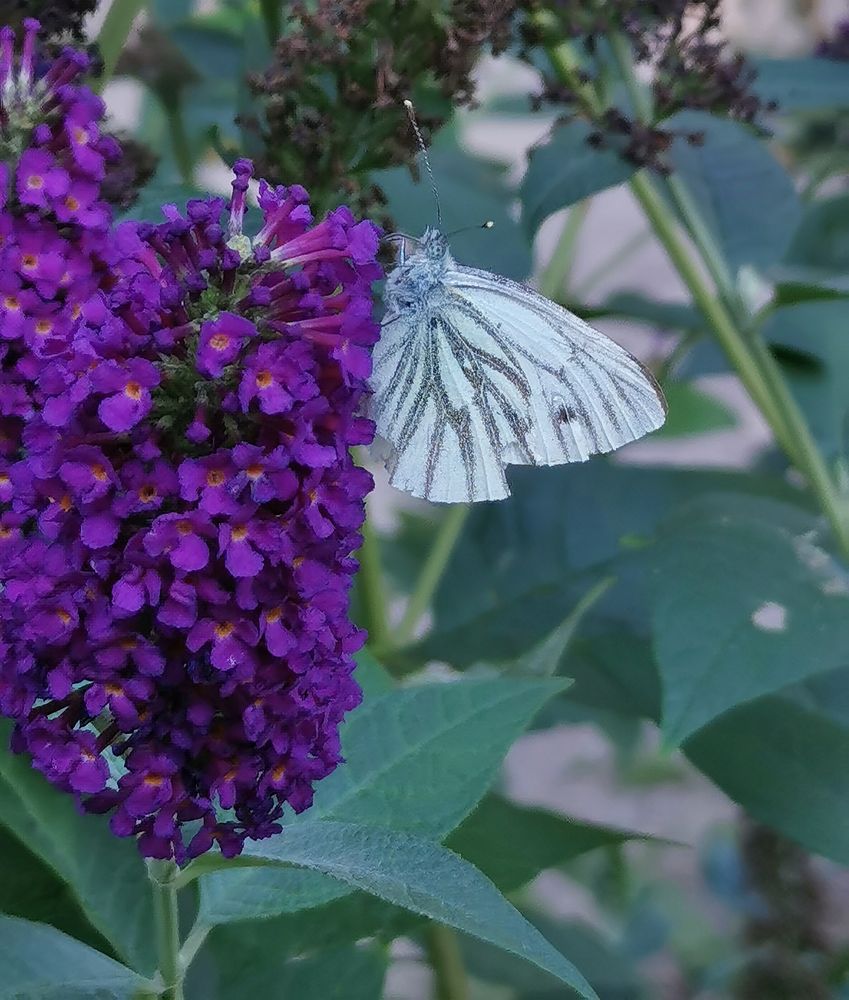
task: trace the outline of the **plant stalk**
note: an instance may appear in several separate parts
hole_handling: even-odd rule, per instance
[[[434,1000],[469,1000],[469,985],[456,932],[444,925],[433,923],[426,930],[426,944],[428,957],[434,976]]]
[[[715,282],[720,298],[707,286],[651,177],[643,170],[630,179],[630,187],[660,241],[756,405],[760,409],[785,453],[807,478],[844,554],[849,554],[849,504],[840,493],[804,417],[767,347],[755,331],[741,332],[740,323],[745,317],[725,257],[713,238],[683,180],[673,177],[668,190],[683,218],[701,260]],[[572,89],[587,114],[595,119],[605,108],[592,85],[581,81],[575,56],[568,43],[547,46],[549,58],[560,79]],[[651,96],[636,77],[631,49],[625,37],[617,34],[612,40],[612,50],[638,116],[646,122],[652,119]],[[544,19],[537,22],[540,27],[550,29],[551,24]]]
[[[409,642],[413,635],[416,626],[429,606],[447,566],[459,537],[471,510],[471,504],[456,504],[451,506],[439,527],[435,540],[425,561],[401,622],[391,638],[393,646],[400,647]]]
[[[540,276],[539,287],[541,293],[548,298],[558,300],[562,297],[569,298],[568,289],[569,277],[573,266],[578,238],[589,209],[589,199],[575,205],[570,209],[566,218],[557,244],[550,260]]]
[[[367,516],[362,529],[363,543],[357,554],[360,566],[357,576],[358,595],[363,619],[362,625],[368,631],[370,644],[375,647],[382,647],[389,641],[388,602],[380,552],[380,540],[374,528],[371,517]]]
[[[194,181],[194,162],[186,130],[182,107],[179,100],[175,100],[166,110],[166,118],[168,131],[175,163],[178,169],[182,182],[188,185],[192,185]]]
[[[653,181],[646,172],[640,172],[633,177],[630,183],[631,190],[649,220],[656,235],[689,291],[695,303],[700,309],[750,394],[764,414],[782,446],[793,458],[795,450],[783,428],[783,421],[774,403],[768,386],[746,343],[724,305],[717,299],[703,279],[676,227]]]
[[[630,185],[669,255],[714,330],[724,350],[769,423],[777,440],[789,457],[805,475],[832,527],[843,553],[849,553],[849,509],[840,494],[804,416],[791,393],[777,363],[757,331],[749,330],[743,333],[749,322],[726,258],[683,179],[673,174],[666,182],[667,189],[722,300],[722,304],[708,301],[712,297],[698,274],[684,264],[690,260],[686,248],[678,247],[670,237],[676,235],[673,227],[660,225],[669,222],[668,215],[648,176],[644,173],[635,176]],[[637,81],[631,48],[626,38],[617,33],[611,40],[614,57],[641,121],[650,123],[652,114],[650,93]]]
[[[145,5],[145,0],[113,0],[105,17],[96,40],[103,63],[101,75],[96,82],[96,89],[101,92],[114,74],[119,58],[136,18]]]
[[[178,869],[174,862],[168,861],[149,860],[147,864],[148,874],[152,889],[157,940],[158,969],[162,980],[163,989],[161,994],[162,1000],[184,1000],[183,983],[184,970],[180,957],[180,941],[177,891],[175,881]]]

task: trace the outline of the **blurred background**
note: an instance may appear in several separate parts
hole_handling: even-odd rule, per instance
[[[759,829],[749,829],[735,805],[679,754],[660,752],[654,725],[601,713],[524,736],[512,750],[504,768],[503,789],[514,801],[663,838],[668,844],[635,842],[599,849],[536,879],[526,893],[573,934],[565,951],[610,1000],[646,996],[660,1000],[707,1000],[724,996],[757,901],[746,874],[746,837],[764,839],[759,848],[790,869],[797,891],[788,916],[791,936],[806,927],[815,946],[845,950],[849,939],[849,877],[844,870]],[[460,259],[519,277],[543,279],[567,219],[563,210],[545,219],[531,248],[519,230],[518,214],[497,184],[516,190],[526,169],[528,152],[548,134],[555,115],[530,111],[528,96],[541,88],[534,70],[510,54],[483,57],[474,71],[479,107],[461,109],[435,141],[434,164],[450,227],[476,223],[493,214],[496,232],[465,235],[455,251]],[[231,95],[216,92],[217,60],[229,58],[224,48],[194,46],[188,34],[182,51],[167,49],[148,50],[158,42],[144,13],[135,25],[135,44],[121,58],[103,93],[117,130],[141,140],[156,156],[154,181],[129,213],[138,217],[173,191],[175,201],[189,186],[226,192],[229,175],[225,161],[233,132]],[[591,309],[626,295],[673,306],[690,300],[626,186],[601,192],[567,211],[580,215],[567,283],[557,290],[562,300]],[[623,463],[750,468],[770,450],[771,433],[731,373],[700,374],[692,383],[701,393],[693,425],[630,447],[616,459]],[[748,54],[787,57],[809,55],[849,14],[844,0],[724,0],[724,28],[733,47]],[[674,340],[662,323],[605,316],[596,319],[598,326],[650,363],[666,357]],[[434,217],[427,185],[412,188],[405,168],[385,176],[389,213],[414,230]],[[429,996],[428,971],[413,943],[399,942],[385,997],[415,1000]],[[421,509],[389,489],[377,468],[378,487],[371,504],[377,523],[389,536],[398,529],[404,512]],[[176,83],[169,78],[169,58],[189,65],[196,78],[184,86],[197,90],[178,129],[167,105]],[[166,28],[195,14],[218,16],[224,9],[210,0],[196,3],[162,1],[156,15]],[[516,996],[516,987],[491,974],[484,995],[492,1000]],[[465,168],[480,171],[476,198],[455,183]],[[106,1],[88,18],[87,33],[96,37],[109,13]],[[821,994],[790,985],[785,996],[806,1000]],[[827,177],[825,190],[842,191],[846,177]],[[457,168],[457,149],[470,155]]]

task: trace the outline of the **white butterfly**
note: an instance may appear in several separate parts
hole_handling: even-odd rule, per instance
[[[408,259],[402,255],[385,286],[386,314],[373,356],[371,415],[375,421],[392,485],[417,497],[448,503],[504,499],[509,493],[505,471],[507,465],[551,465],[583,461],[593,454],[612,451],[662,426],[666,413],[665,399],[653,376],[631,355],[576,316],[531,289],[499,275],[457,264],[450,253],[446,236],[429,227]]]

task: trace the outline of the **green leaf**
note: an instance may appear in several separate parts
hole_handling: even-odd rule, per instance
[[[770,316],[762,333],[771,345],[800,352],[820,360],[820,365],[784,367],[793,393],[808,419],[817,441],[829,456],[845,454],[847,444],[847,417],[849,413],[849,380],[845,377],[849,367],[849,337],[846,330],[849,325],[849,301],[842,299],[830,301],[813,301],[778,310]]]
[[[362,649],[355,657],[357,664],[355,675],[356,680],[362,689],[365,698],[370,700],[381,696],[393,690],[394,684],[392,677],[367,649]]]
[[[194,0],[152,0],[148,5],[153,17],[158,24],[164,27],[169,27],[189,18],[193,11],[195,4]]]
[[[348,823],[320,821],[290,826],[285,837],[249,843],[243,855],[229,864],[273,864],[294,865],[327,874],[393,904],[484,940],[539,966],[570,986],[580,996],[595,999],[596,995],[571,962],[558,953],[538,931],[521,916],[484,875],[456,855],[437,844],[403,832]]]
[[[496,795],[489,795],[450,837],[445,845],[478,867],[502,892],[509,893],[521,888],[544,870],[564,863],[595,848],[621,843],[634,838],[642,838],[641,834],[588,823],[568,818],[541,809],[521,807]]]
[[[516,660],[512,666],[513,671],[518,674],[541,677],[554,675],[575,634],[583,619],[590,610],[605,594],[615,582],[612,577],[602,580],[587,591],[567,617],[551,633]]]
[[[798,492],[776,480],[734,473],[617,466],[599,458],[584,464],[565,467],[512,469],[509,474],[513,496],[508,503],[475,505],[435,598],[433,630],[424,641],[403,653],[405,666],[438,658],[463,668],[479,662],[498,663],[511,662],[553,629],[599,577],[625,573],[624,559],[651,540],[659,522],[673,506],[708,491],[736,491],[792,497]],[[641,596],[633,589],[616,587],[600,599],[591,616],[607,614],[614,605],[616,614],[631,620]],[[631,608],[623,608],[623,596],[633,603]]]
[[[597,634],[579,637],[570,648],[563,668],[573,679],[573,685],[566,694],[549,703],[538,718],[536,725],[555,724],[559,719],[558,709],[564,705],[578,705],[613,713],[626,718],[647,718],[657,721],[660,716],[660,686],[650,641],[640,635],[602,621],[596,625]]]
[[[666,382],[663,387],[669,409],[665,424],[653,435],[655,439],[674,438],[699,434],[728,429],[735,426],[737,422],[733,413],[722,403],[713,396],[700,390],[690,382]]]
[[[363,892],[352,892],[339,881],[302,870],[301,874],[324,878],[344,887],[345,897],[315,907],[267,919],[248,920],[219,925],[213,928],[203,951],[227,960],[227,956],[237,956],[236,963],[245,968],[266,962],[271,954],[283,961],[296,956],[337,948],[373,937],[385,942],[408,933],[423,922],[423,918]],[[264,872],[270,875],[273,870],[265,867]]]
[[[236,79],[244,70],[243,40],[241,33],[241,20],[226,11],[219,14],[198,18],[178,24],[169,31],[169,36],[195,71],[205,79]]]
[[[523,223],[527,231],[533,234],[547,217],[559,209],[567,207],[605,189],[627,181],[636,171],[636,167],[622,158],[614,149],[595,149],[586,142],[593,129],[584,122],[576,120],[555,128],[547,142],[532,149],[521,189]]]
[[[320,817],[386,825],[436,836],[445,836],[469,813],[491,783],[506,752],[544,703],[567,685],[562,679],[498,680],[475,680],[398,689],[352,715],[345,730],[344,747],[346,763],[320,784],[309,821]]]
[[[205,197],[205,193],[199,189],[179,182],[163,182],[154,177],[141,191],[137,200],[118,221],[137,220],[159,223],[165,220],[161,208],[167,204],[175,204],[181,212],[185,210],[186,203],[193,198]]]
[[[154,967],[153,918],[149,884],[143,862],[132,840],[115,838],[103,817],[80,814],[71,797],[52,788],[43,777],[32,769],[25,758],[0,749],[0,825],[57,873],[83,909],[91,924],[114,947],[116,954],[134,968],[146,974],[152,973]],[[7,724],[0,724],[0,738],[7,746],[9,730]]]
[[[125,45],[134,21],[145,5],[143,0],[113,0],[108,9],[97,38],[97,43],[103,65],[99,84],[100,88],[111,78],[121,53]]]
[[[684,749],[689,759],[727,794],[756,819],[800,842],[804,847],[847,866],[849,860],[849,729],[819,713],[784,697],[770,697],[739,707],[719,718],[689,740]]]
[[[700,310],[690,304],[662,302],[647,297],[635,292],[621,292],[615,294],[606,300],[599,309],[599,315],[620,316],[640,321],[654,328],[665,330],[680,330],[688,332],[706,332],[706,325],[704,317]]]
[[[816,270],[801,268],[789,267],[781,269],[775,277],[777,281],[773,302],[774,308],[781,308],[805,302],[825,300],[830,301],[849,298],[849,277],[825,275]]]
[[[309,824],[319,818],[332,818],[410,830],[438,838],[446,836],[473,809],[492,781],[507,750],[548,698],[564,689],[563,680],[519,680],[497,679],[456,682],[398,689],[365,704],[350,716],[343,733],[343,751],[347,762],[319,785],[312,809],[305,815]],[[325,903],[345,893],[339,885],[309,873],[228,871],[203,879],[201,913],[205,922],[218,923],[271,915]],[[288,839],[291,826],[278,839]]]
[[[49,866],[45,864],[20,841],[0,825],[0,913],[50,925],[61,931],[109,954],[110,947],[103,937],[93,929],[70,889]]]
[[[684,142],[675,143],[670,153],[670,163],[686,184],[734,270],[746,265],[766,267],[779,261],[785,253],[801,217],[801,204],[791,177],[771,154],[767,146],[739,123],[698,112],[683,112],[669,119],[676,129],[705,133],[705,142],[697,147]]]
[[[0,1000],[130,1000],[147,982],[132,971],[100,953],[48,926],[10,917],[0,916]]]
[[[845,277],[849,267],[849,195],[842,194],[834,197],[818,200],[809,204],[787,252],[785,260],[788,265],[808,268]]]
[[[510,213],[510,203],[513,196],[499,167],[470,155],[455,147],[437,147],[429,154],[438,187],[444,223],[447,230],[469,226],[479,227],[489,219],[496,224],[491,232],[476,228],[451,237],[452,252],[461,263],[485,268],[515,279],[526,279],[532,269],[531,249],[521,229]],[[399,230],[415,237],[421,236],[426,227],[437,225],[435,202],[426,174],[416,183],[405,166],[372,172],[371,179],[383,189],[388,199],[388,210]]]
[[[777,101],[780,112],[787,112],[849,107],[849,65],[843,62],[813,57],[786,59],[756,59],[755,64],[758,74],[753,90],[764,102]]]
[[[822,549],[774,517],[774,507],[757,507],[746,515],[720,507],[714,517],[703,517],[685,510],[649,556],[653,574],[653,626],[654,646],[663,686],[663,731],[667,742],[676,744],[728,709],[849,662],[849,578]]]
[[[527,914],[528,918],[562,951],[576,957],[576,963],[584,972],[603,1000],[637,1000],[644,996],[638,985],[632,965],[622,953],[597,930],[585,924],[574,921],[557,922],[536,914]],[[521,1000],[553,1000],[560,995],[560,990],[552,979],[534,968],[519,962],[487,945],[469,938],[462,938],[462,951],[469,970],[474,976],[488,982],[511,987]]]
[[[243,1000],[247,997],[260,997],[264,1000],[287,998],[294,1000],[381,1000],[388,958],[379,948],[350,946],[316,953],[296,960],[281,959],[278,949],[273,946],[262,955],[253,955],[247,948],[253,927],[238,928],[227,940],[226,947],[216,954],[218,974],[218,1000]]]

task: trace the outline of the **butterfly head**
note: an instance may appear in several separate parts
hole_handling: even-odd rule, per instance
[[[437,262],[445,261],[449,255],[448,239],[442,232],[429,226],[424,233],[420,240],[420,252],[430,260]]]
[[[441,282],[452,261],[446,236],[436,229],[427,228],[411,256],[403,259],[388,277],[384,295],[385,302],[390,312],[415,312],[426,306],[430,295]]]

